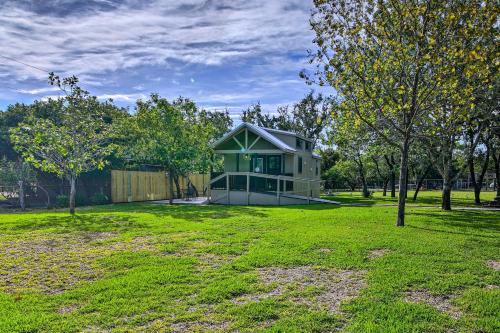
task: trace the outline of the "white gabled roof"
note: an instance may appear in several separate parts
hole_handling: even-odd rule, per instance
[[[272,133],[276,133],[286,135],[297,137],[307,141],[311,142],[314,140],[305,137],[299,134],[289,131],[282,130],[278,129],[268,128],[262,128],[265,130]]]
[[[230,131],[212,145],[213,149],[218,145],[224,142],[244,128],[246,128],[255,134],[261,137],[274,145],[279,149],[285,152],[291,153],[295,153],[298,151],[287,144],[269,132],[281,133],[283,134],[294,135],[302,138],[301,136],[291,132],[284,131],[259,127],[250,123],[243,122]],[[313,152],[312,153],[312,157],[316,159],[321,159],[321,156]]]
[[[249,123],[243,122],[214,143],[211,147],[215,147],[225,141],[229,138],[237,133],[242,129],[246,127],[250,131],[260,136],[277,147],[281,150],[291,153],[295,153],[297,150],[291,147],[270,133],[265,129]]]

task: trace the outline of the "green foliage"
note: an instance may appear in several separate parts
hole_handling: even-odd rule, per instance
[[[31,112],[27,118],[15,128],[11,129],[11,140],[25,159],[36,167],[46,172],[53,173],[60,177],[77,177],[82,173],[97,168],[102,169],[106,163],[105,159],[111,152],[113,148],[111,142],[113,135],[112,126],[104,121],[106,109],[112,108],[111,104],[98,102],[97,98],[75,88],[71,94],[56,101],[52,100],[46,103],[51,106],[52,119],[37,118],[35,112]]]
[[[110,202],[109,198],[104,194],[100,193],[96,193],[90,197],[90,203],[93,205],[101,205],[106,204]]]
[[[66,178],[70,183],[71,188],[69,202],[70,213],[74,213],[76,188],[76,180],[82,173],[98,169],[102,170],[107,163],[106,159],[115,148],[113,141],[115,130],[110,115],[124,115],[108,101],[102,103],[78,86],[78,80],[75,76],[61,80],[51,72],[48,80],[52,85],[56,85],[65,93],[65,97],[45,102],[35,102],[32,107],[28,107],[28,113],[15,128],[10,128],[10,139],[16,151],[21,154],[24,159],[35,167],[45,172],[52,173],[61,178]],[[40,117],[39,110],[51,110],[47,117]]]
[[[415,138],[426,137],[436,145],[426,144],[433,151],[445,152],[437,158],[443,161],[442,174],[446,184],[450,184],[451,160],[461,123],[476,113],[475,87],[485,85],[491,90],[498,75],[498,48],[493,36],[498,35],[498,7],[494,1],[433,1],[427,0],[406,2],[390,1],[370,1],[356,0],[340,1],[316,0],[315,5],[316,9],[311,18],[311,26],[315,33],[316,52],[311,54],[311,62],[317,63],[317,70],[313,78],[303,75],[311,83],[331,86],[338,92],[344,112],[341,116],[354,118],[354,124],[368,126],[370,131],[401,152],[400,175],[399,180],[401,192],[405,192],[410,147]],[[404,225],[404,201],[400,201],[397,225]]]
[[[302,99],[290,108],[288,105],[278,107],[275,115],[263,114],[260,103],[251,106],[242,112],[241,118],[243,122],[248,122],[263,127],[272,128],[295,132],[307,138],[313,139],[313,148],[323,139],[324,131],[330,123],[331,115],[338,107],[337,101],[331,97],[325,97],[321,94],[315,96],[313,90]]]
[[[13,161],[8,160],[5,156],[0,160],[0,184],[4,185],[13,186],[17,186],[20,181],[27,183],[31,182],[36,181],[36,174],[30,164],[20,159]]]
[[[56,206],[62,208],[67,208],[69,205],[69,197],[66,195],[57,195],[56,198]]]
[[[205,110],[200,110],[193,101],[181,97],[171,102],[157,95],[152,94],[150,100],[137,102],[137,114],[129,120],[128,130],[133,130],[133,137],[132,144],[125,149],[125,153],[131,156],[135,161],[163,167],[177,175],[185,175],[196,171],[201,172],[208,171],[213,153],[210,143],[214,141],[217,137],[228,130],[231,121],[227,113],[212,113]]]

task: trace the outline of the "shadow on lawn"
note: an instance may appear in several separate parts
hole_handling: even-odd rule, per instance
[[[480,237],[497,238],[499,235],[491,235],[492,232],[496,233],[500,232],[500,220],[497,212],[481,211],[459,211],[459,210],[447,212],[441,211],[417,210],[412,211],[411,215],[416,216],[426,217],[432,220],[424,223],[427,225],[423,227],[411,225],[407,227],[431,231],[476,236]],[[436,229],[433,227],[438,227],[440,226],[444,226],[448,229]],[[453,231],[447,228],[453,229]],[[437,219],[438,223],[435,222]]]
[[[346,196],[324,195],[320,197],[327,200],[331,200],[339,202],[342,204],[351,204],[356,205],[371,206],[378,203],[372,198],[364,198],[360,196],[350,196],[352,197]],[[398,203],[396,202],[392,202],[388,199],[387,204]]]
[[[114,232],[136,230],[150,227],[145,223],[140,222],[137,218],[129,215],[112,215],[88,213],[78,213],[74,216],[68,215],[49,215],[38,219],[36,218],[15,223],[14,225],[8,226],[8,230],[19,231],[26,231],[57,230],[57,232]]]
[[[164,204],[142,203],[137,203],[129,204],[125,203],[123,204],[116,204],[112,206],[108,206],[105,211],[117,211],[126,213],[131,212],[152,214],[158,217],[170,217],[174,219],[180,219],[188,221],[200,222],[206,219],[225,219],[237,216],[262,217],[268,217],[267,213],[258,207],[246,206],[205,205],[172,205]]]
[[[309,210],[316,211],[329,210],[341,208],[342,206],[337,204],[319,203],[312,203],[314,204],[304,205],[294,205],[274,206],[268,206],[271,207],[277,207],[288,210]]]

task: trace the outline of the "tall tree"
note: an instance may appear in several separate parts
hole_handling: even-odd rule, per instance
[[[211,149],[210,144],[215,137],[226,131],[224,127],[229,125],[227,114],[217,115],[210,115],[207,111],[199,110],[193,101],[180,97],[172,102],[153,93],[147,101],[137,101],[136,114],[132,119],[129,126],[134,132],[134,140],[129,146],[125,153],[131,155],[135,161],[161,166],[168,171],[170,182],[170,202],[174,197],[174,185],[176,177],[198,171],[206,171],[210,164]]]
[[[321,139],[325,129],[330,124],[331,116],[338,108],[338,105],[336,100],[330,97],[326,98],[321,94],[315,96],[313,91],[311,91],[301,100],[293,106],[293,113],[291,119],[292,125],[291,127],[293,131],[313,140],[313,150]]]
[[[306,96],[290,108],[288,105],[284,106],[279,106],[275,114],[263,114],[260,103],[251,106],[242,112],[241,117],[242,121],[251,123],[258,126],[295,132],[313,140],[313,150],[322,138],[325,129],[330,123],[332,113],[339,107],[335,98],[325,97],[321,94],[315,95],[314,91],[310,91]]]
[[[457,78],[454,74],[457,64],[469,72],[482,70],[479,66],[485,64],[470,56],[468,42],[482,37],[483,33],[493,24],[495,5],[488,3],[483,7],[483,1],[442,1],[424,0],[403,2],[386,0],[374,1],[352,0],[341,1],[329,0],[314,0],[316,10],[311,17],[311,25],[316,34],[317,51],[311,54],[311,60],[319,65],[314,77],[305,76],[311,82],[330,85],[336,89],[347,107],[375,133],[400,151],[400,163],[398,210],[396,226],[404,226],[406,186],[410,148],[415,136],[416,126],[428,116],[430,111],[442,106],[437,97],[445,96],[449,103],[462,106],[469,102],[470,87],[466,84],[457,90]],[[477,28],[475,24],[478,17],[486,21]]]
[[[348,113],[346,115],[347,110],[340,110],[334,115],[332,131],[330,134],[330,141],[336,144],[341,155],[344,160],[348,160],[354,162],[358,174],[358,178],[362,186],[362,195],[368,198],[370,194],[368,189],[367,178],[367,165],[369,158],[369,147],[372,140],[372,136],[364,123],[357,126],[354,124],[356,120],[353,116]]]
[[[78,79],[74,76],[60,80],[58,76],[52,74],[49,78],[51,84],[59,86],[67,95],[56,100],[49,101],[51,108],[52,118],[37,118],[32,112],[17,128],[10,129],[10,138],[15,148],[23,157],[27,161],[37,168],[68,180],[70,184],[69,209],[71,215],[75,213],[76,182],[81,173],[97,169],[102,169],[106,163],[106,158],[112,151],[113,126],[104,119],[108,109],[115,107],[108,102],[101,103],[96,98],[78,86]]]

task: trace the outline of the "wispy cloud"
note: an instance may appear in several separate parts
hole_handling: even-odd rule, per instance
[[[37,95],[42,94],[49,92],[57,91],[60,89],[57,87],[45,87],[47,88],[42,88],[24,89],[17,89],[16,91],[23,94],[33,95]]]
[[[88,0],[84,1],[70,0],[0,0],[0,43],[3,55],[63,76],[78,75],[83,87],[103,99],[111,98],[120,105],[133,105],[136,98],[143,98],[151,92],[157,92],[164,96],[188,96],[207,107],[221,106],[237,113],[250,104],[260,101],[271,111],[274,106],[301,98],[309,89],[298,76],[298,72],[308,65],[305,56],[313,38],[308,21],[312,0],[302,0]],[[8,59],[0,58],[0,97],[0,109],[10,102],[31,100],[55,91],[53,87],[47,87],[47,73]]]
[[[145,94],[101,94],[103,95],[98,95],[97,98],[101,100],[107,100],[112,99],[113,101],[130,102],[134,102],[141,98],[143,100],[149,97]]]
[[[201,1],[186,0],[176,1],[126,1],[121,5],[110,5],[101,11],[80,10],[77,3],[66,1],[46,1],[45,7],[39,5],[39,12],[31,11],[29,6],[22,6],[15,2],[6,2],[0,9],[0,44],[10,46],[2,50],[8,56],[58,72],[82,75],[113,71],[149,64],[161,64],[167,67],[171,60],[208,65],[217,65],[229,59],[279,52],[286,52],[292,49],[304,49],[311,38],[305,18],[310,3],[301,0],[279,1],[258,0],[254,1],[239,0]],[[2,70],[8,70],[22,77],[45,76],[19,64],[2,62]],[[60,16],[51,15],[51,8],[63,6],[68,9],[60,12]]]

